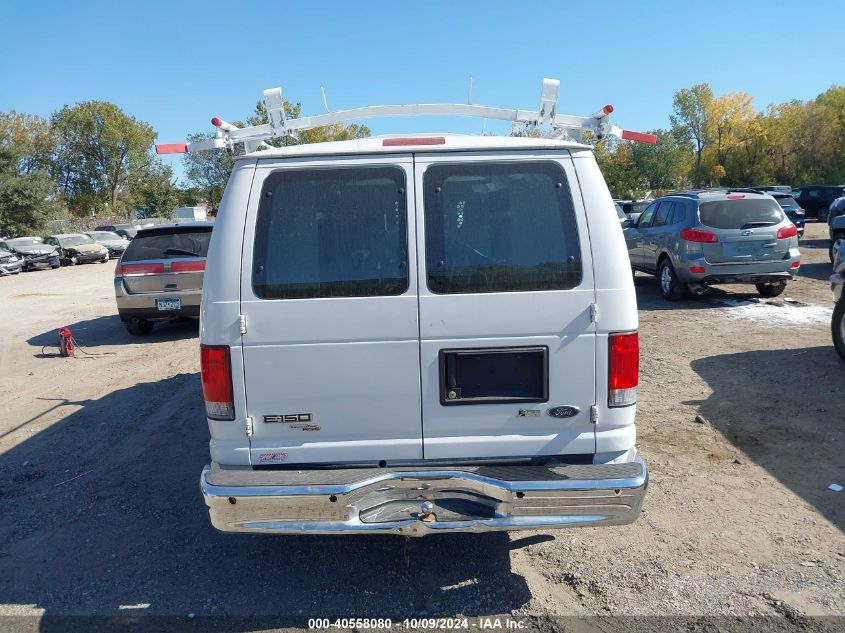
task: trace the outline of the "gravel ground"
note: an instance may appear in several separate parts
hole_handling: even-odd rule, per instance
[[[827,490],[831,483],[845,484],[845,405],[842,366],[831,345],[829,271],[824,226],[808,224],[800,278],[778,299],[757,302],[752,287],[722,287],[705,297],[673,305],[660,300],[655,278],[636,275],[641,321],[642,373],[638,418],[641,449],[653,474],[643,516],[632,526],[539,533],[434,536],[414,541],[391,537],[261,537],[219,534],[210,527],[198,489],[198,475],[209,458],[198,376],[197,326],[191,322],[166,325],[144,340],[128,336],[117,319],[111,288],[112,266],[87,265],[0,279],[0,402],[0,615],[169,615],[206,622],[205,629],[234,630],[266,627],[261,623],[214,626],[203,616],[519,615],[539,629],[579,628],[554,616],[774,616],[770,629],[797,624],[803,615],[845,615],[845,494]],[[69,324],[85,353],[69,359],[56,356],[55,329]],[[654,629],[655,621],[626,622],[626,628]],[[590,620],[586,630],[607,630],[609,621]],[[45,631],[48,619],[23,620]]]

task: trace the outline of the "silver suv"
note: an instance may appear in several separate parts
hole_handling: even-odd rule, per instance
[[[139,230],[123,254],[115,271],[114,287],[119,315],[129,333],[136,336],[148,334],[152,331],[155,322],[180,317],[199,317],[200,303],[206,259],[213,223],[204,222],[179,225],[160,225],[153,228]]]
[[[661,295],[668,300],[678,300],[689,294],[703,294],[711,284],[740,283],[753,283],[762,297],[773,297],[781,294],[800,266],[797,230],[776,201],[770,195],[724,190],[696,190],[666,196],[654,201],[642,214],[635,225],[624,230],[632,269],[658,275]]]

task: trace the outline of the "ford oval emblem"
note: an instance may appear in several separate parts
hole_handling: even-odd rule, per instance
[[[569,418],[574,417],[580,413],[580,409],[575,406],[571,406],[565,405],[551,408],[547,410],[548,415],[558,418]]]

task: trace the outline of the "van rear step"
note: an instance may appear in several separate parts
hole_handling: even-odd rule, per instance
[[[640,512],[648,482],[646,462],[639,458],[631,463],[546,466],[491,466],[392,468],[280,471],[223,470],[215,464],[206,467],[201,474],[201,487],[213,526],[224,531],[302,534],[391,533],[418,537],[437,532],[473,532],[625,524],[633,522]]]

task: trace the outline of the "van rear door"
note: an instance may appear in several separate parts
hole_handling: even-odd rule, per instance
[[[488,152],[468,154],[416,154],[417,201],[425,207],[418,215],[417,233],[424,237],[419,262],[423,444],[425,459],[507,458],[595,453],[595,435],[590,412],[596,397],[596,342],[591,310],[595,297],[590,244],[586,216],[569,152]]]
[[[247,412],[252,421],[251,462],[254,466],[293,463],[372,463],[422,458],[417,292],[412,157],[406,154],[369,157],[271,160],[259,161],[247,216],[241,280],[241,312],[246,332],[242,335]]]

